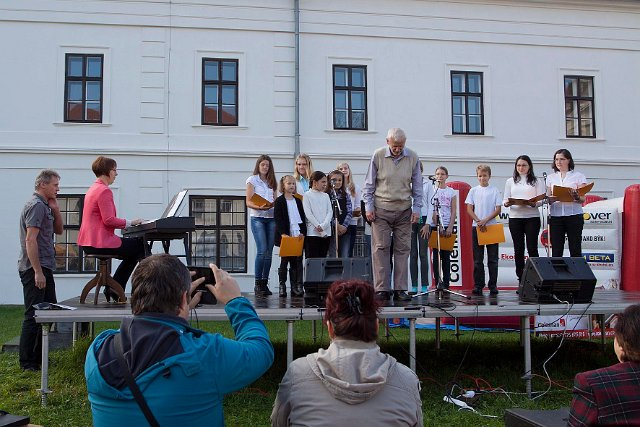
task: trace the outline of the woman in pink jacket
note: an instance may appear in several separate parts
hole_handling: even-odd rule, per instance
[[[117,174],[117,165],[115,160],[100,155],[92,164],[92,169],[97,179],[87,192],[85,196],[82,220],[77,242],[87,255],[113,255],[123,259],[113,277],[125,290],[127,282],[139,260],[144,258],[145,253],[142,238],[122,238],[114,234],[114,230],[140,224],[142,220],[136,219],[130,221],[116,216],[116,211],[112,192],[109,186],[115,181]],[[112,298],[117,300],[108,287],[104,289],[107,302]]]

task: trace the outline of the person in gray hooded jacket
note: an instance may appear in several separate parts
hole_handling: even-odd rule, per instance
[[[379,307],[372,284],[356,280],[339,280],[332,284],[326,297],[325,320],[331,340],[330,347],[296,360],[290,365],[279,387],[271,416],[271,426],[329,426],[342,425],[351,427],[400,426],[423,426],[419,381],[415,373],[391,356],[381,352],[376,342],[379,326],[377,316]]]

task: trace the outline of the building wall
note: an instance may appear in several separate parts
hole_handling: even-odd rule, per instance
[[[194,194],[244,195],[245,182],[259,153],[269,153],[274,159],[278,175],[291,172],[295,147],[295,68],[293,1],[191,2],[8,0],[0,4],[0,53],[4,64],[0,88],[0,176],[6,187],[4,204],[0,205],[0,232],[6,242],[0,258],[0,303],[20,303],[22,298],[16,270],[19,214],[39,169],[53,167],[62,174],[61,194],[83,193],[94,180],[89,165],[99,153],[117,158],[119,173],[114,189],[119,214],[126,217],[156,218],[174,193],[186,187]],[[346,158],[362,183],[371,151],[383,144],[387,128],[400,125],[408,134],[408,146],[419,152],[428,172],[440,164],[448,165],[452,179],[475,183],[475,164],[490,163],[494,170],[493,184],[500,188],[511,173],[515,157],[526,152],[533,158],[537,172],[548,171],[553,151],[564,146],[572,151],[579,169],[596,182],[595,194],[617,198],[638,177],[638,143],[635,130],[636,100],[640,98],[640,5],[632,1],[400,1],[356,0],[351,2],[300,0],[300,150],[313,156],[315,169],[329,170]],[[63,122],[64,52],[105,53],[105,116],[102,124],[71,124]],[[200,74],[201,57],[228,57],[240,59],[239,127],[200,126]],[[332,127],[331,64],[366,64],[368,77],[368,131],[335,131]],[[483,71],[485,86],[485,136],[451,136],[449,70]],[[562,75],[572,73],[595,75],[596,139],[567,139],[564,135]],[[56,276],[60,299],[77,295],[88,278],[87,274]],[[249,237],[248,273],[238,275],[244,290],[251,290],[255,249]]]

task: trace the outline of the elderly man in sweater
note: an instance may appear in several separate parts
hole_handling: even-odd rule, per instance
[[[408,285],[408,259],[410,251],[411,224],[418,222],[422,205],[422,197],[423,189],[419,158],[415,152],[405,147],[406,135],[401,128],[390,128],[386,139],[387,145],[376,150],[371,159],[367,174],[363,191],[367,218],[372,224],[372,259],[376,297],[381,300],[389,300],[391,295],[390,266],[389,262],[391,242],[393,235],[393,266],[394,300],[399,301],[411,300],[407,293]]]

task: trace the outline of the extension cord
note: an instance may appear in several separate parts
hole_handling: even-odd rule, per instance
[[[459,407],[462,408],[466,409],[473,410],[466,402],[445,395],[443,398],[443,401],[454,404]]]

